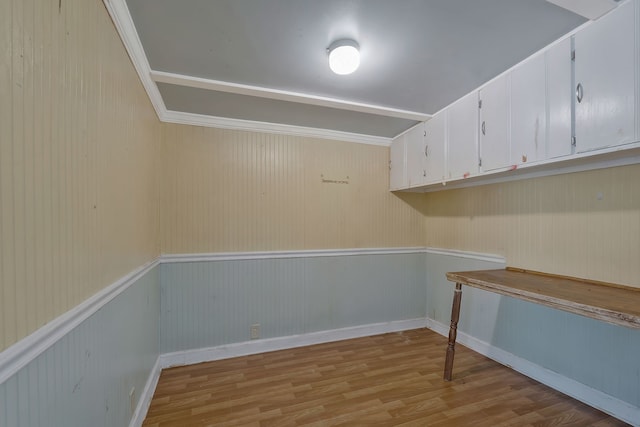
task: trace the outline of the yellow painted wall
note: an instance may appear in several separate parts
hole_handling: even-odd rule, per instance
[[[368,145],[290,136],[169,124],[163,124],[162,163],[162,253],[189,253],[418,246],[424,246],[424,219],[420,210],[425,198],[420,195],[394,195],[388,191],[388,148]],[[344,181],[349,183],[323,182],[330,181]]]
[[[4,349],[157,255],[160,251],[157,236],[159,210],[158,186],[160,125],[122,44],[102,3],[95,0],[0,0],[0,350]]]
[[[159,123],[101,1],[0,0],[0,350],[6,348],[160,253],[182,253],[427,246],[501,254],[510,265],[640,286],[640,165],[418,195],[388,192],[388,148],[300,137]]]
[[[621,167],[433,193],[427,194],[426,239],[428,246],[497,254],[506,256],[508,265],[549,272],[640,286],[640,165]]]

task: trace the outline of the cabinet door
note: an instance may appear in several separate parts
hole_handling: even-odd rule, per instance
[[[478,174],[478,96],[477,92],[473,92],[457,101],[445,110],[447,115],[447,167],[449,179],[455,179],[464,178]]]
[[[425,159],[425,183],[430,184],[430,183],[443,182],[445,179],[445,156],[446,134],[446,116],[445,112],[440,112],[432,117],[430,120],[425,123],[425,131],[424,148],[423,152]]]
[[[635,141],[635,32],[635,2],[628,2],[621,5],[613,11],[598,20],[575,35],[575,72],[576,92],[575,117],[576,148],[579,153],[605,147],[619,145]]]
[[[405,133],[407,158],[408,187],[414,187],[424,184],[426,175],[426,163],[424,153],[424,144],[425,130],[424,123],[420,123]]]
[[[402,135],[392,141],[390,148],[390,159],[389,163],[390,175],[390,190],[398,190],[407,188],[406,148],[405,137],[406,136]]]
[[[555,158],[572,154],[572,104],[573,100],[571,50],[571,39],[567,38],[548,49],[545,53],[547,85],[547,141],[546,158]]]
[[[510,111],[509,102],[509,85],[510,75],[506,74],[490,82],[479,91],[480,101],[480,152],[481,166],[483,171],[487,171],[508,166],[510,164],[509,121],[509,115]]]
[[[546,157],[546,82],[545,57],[542,53],[529,59],[511,71],[511,149],[510,164],[516,165],[543,159]]]

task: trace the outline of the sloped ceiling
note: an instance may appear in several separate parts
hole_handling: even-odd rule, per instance
[[[166,111],[179,113],[182,121],[195,116],[203,123],[235,124],[239,127],[302,130],[310,134],[328,131],[348,137],[358,135],[383,141],[406,130],[585,22],[585,18],[542,0],[168,0],[127,0],[123,10],[128,12],[141,47],[156,94]],[[362,66],[354,73],[345,77],[333,74],[328,67],[327,48],[333,41],[344,38],[355,39],[360,45]]]

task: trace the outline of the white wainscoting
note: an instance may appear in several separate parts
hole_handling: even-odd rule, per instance
[[[161,268],[161,354],[215,347],[249,341],[251,325],[260,324],[260,339],[286,337],[358,326],[406,320],[426,317],[426,295],[425,248],[398,248],[327,251],[311,251],[240,254],[210,254],[163,257]]]
[[[135,271],[55,321],[0,354],[0,427],[49,426],[141,426],[162,368],[428,326],[439,334],[447,334],[454,285],[446,281],[445,272],[504,267],[505,261],[500,256],[430,248],[363,249],[362,250],[180,255],[164,256]],[[464,287],[458,342],[548,385],[634,425],[640,425],[640,332],[479,290]],[[261,339],[249,340],[250,325],[261,324]]]
[[[106,426],[123,426],[129,423],[140,399],[158,356],[158,322],[160,301],[159,282],[159,268],[155,261],[133,272],[90,299],[0,354],[0,370],[3,380],[0,384],[0,427],[62,426],[67,427]]]

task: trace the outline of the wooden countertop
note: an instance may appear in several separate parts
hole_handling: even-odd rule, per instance
[[[446,274],[448,280],[454,282],[486,290],[593,318],[615,324],[633,328],[640,328],[640,288],[557,275],[525,270],[511,267],[505,269],[458,272],[450,272]]]

